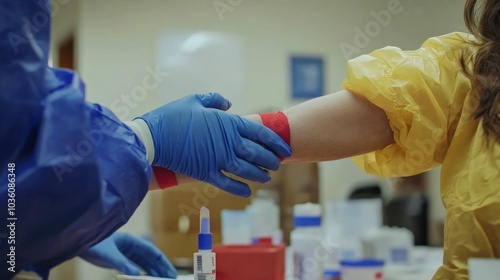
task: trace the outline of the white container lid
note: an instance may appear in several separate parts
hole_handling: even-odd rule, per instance
[[[321,207],[319,204],[307,203],[305,204],[298,204],[294,206],[294,216],[297,217],[321,217]]]

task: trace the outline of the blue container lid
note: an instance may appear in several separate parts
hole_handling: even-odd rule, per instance
[[[341,276],[341,272],[337,270],[325,270],[324,273],[324,277],[327,278],[339,277]]]
[[[380,267],[384,265],[384,261],[376,259],[358,259],[356,260],[344,260],[340,261],[341,266],[346,267]]]
[[[295,216],[294,219],[294,226],[297,227],[317,227],[321,226],[321,216]]]

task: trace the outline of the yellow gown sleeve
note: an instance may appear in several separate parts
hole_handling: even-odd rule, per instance
[[[394,133],[395,144],[390,145],[383,149],[353,158],[354,162],[362,169],[369,173],[384,177],[407,176],[424,172],[442,163],[446,154],[450,140],[449,132],[451,120],[456,118],[460,110],[453,106],[453,96],[467,81],[463,74],[460,62],[464,47],[467,46],[466,39],[471,39],[468,35],[461,33],[453,33],[440,37],[432,38],[426,41],[419,50],[411,51],[406,51],[393,47],[387,47],[359,57],[348,62],[347,73],[347,79],[343,84],[343,88],[352,92],[363,96],[386,112],[391,127]]]

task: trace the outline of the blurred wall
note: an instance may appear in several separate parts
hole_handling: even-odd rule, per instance
[[[58,65],[58,51],[57,53],[58,44],[65,41],[69,38],[73,36],[78,38],[78,33],[80,13],[80,0],[52,0],[52,18],[51,41],[51,58],[54,65]]]
[[[416,49],[428,37],[464,29],[462,18],[463,0],[423,0],[419,1],[403,0],[316,0],[312,1],[286,0],[152,0],[145,1],[127,0],[85,0],[59,0],[65,3],[66,11],[61,10],[54,18],[54,35],[60,38],[70,30],[76,35],[77,61],[78,69],[86,82],[88,100],[110,107],[123,103],[134,87],[141,85],[145,76],[157,66],[157,43],[160,36],[169,30],[204,30],[222,32],[239,36],[244,43],[246,75],[244,94],[253,98],[245,98],[247,113],[273,108],[285,108],[298,102],[289,100],[288,57],[290,53],[321,55],[326,59],[326,92],[337,92],[345,75],[345,66],[347,59],[387,45],[399,46],[404,49]],[[321,164],[321,191],[323,200],[337,199],[347,195],[350,187],[360,183],[375,181],[387,186],[386,181],[363,174],[348,160]],[[141,102],[131,102],[122,118],[127,120],[158,106],[158,93],[153,88]],[[148,201],[147,199],[124,229],[137,234],[148,234]],[[438,175],[433,175],[433,201],[434,217],[445,217],[438,194]],[[78,279],[108,279],[110,275],[82,265],[81,271],[86,271]],[[161,83],[169,83],[167,76]]]

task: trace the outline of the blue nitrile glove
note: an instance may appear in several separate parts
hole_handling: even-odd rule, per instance
[[[212,184],[230,193],[240,196],[247,197],[251,195],[251,191],[248,185],[228,177],[220,171],[225,171],[245,179],[261,183],[268,182],[271,178],[267,170],[277,170],[280,166],[280,160],[278,156],[288,157],[292,154],[290,147],[276,134],[265,126],[243,118],[237,115],[224,112],[230,108],[232,103],[217,93],[191,95],[167,104],[138,118],[143,120],[149,128],[154,148],[154,158],[151,165],[162,167],[183,175]]]
[[[93,264],[105,268],[114,269],[119,271],[124,274],[136,276],[140,275],[140,268],[142,268],[148,275],[158,277],[173,278],[177,278],[177,273],[174,267],[161,251],[150,242],[130,234],[122,233],[117,232],[84,252],[80,257]]]

